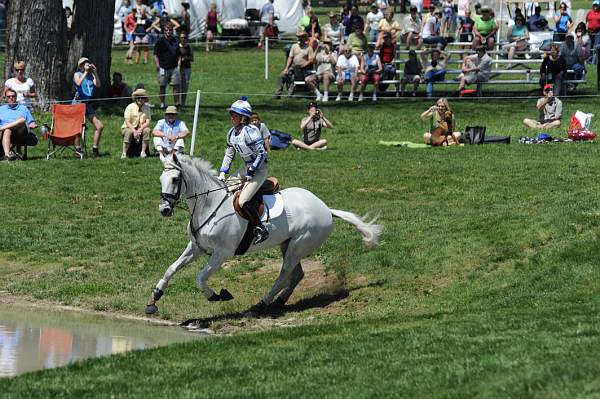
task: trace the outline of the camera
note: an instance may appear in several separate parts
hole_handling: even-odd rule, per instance
[[[431,66],[435,68],[438,64],[437,60],[432,60],[431,62]]]
[[[315,114],[312,118],[313,120],[317,120],[320,119],[321,115],[321,111],[318,109],[317,109]]]

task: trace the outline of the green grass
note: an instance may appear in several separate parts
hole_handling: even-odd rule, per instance
[[[385,230],[382,247],[371,253],[362,249],[357,231],[339,221],[333,234],[316,255],[330,273],[343,278],[350,295],[323,308],[313,307],[287,313],[280,318],[299,326],[225,337],[81,362],[67,367],[0,380],[0,391],[7,397],[368,397],[600,397],[599,375],[599,252],[597,192],[600,148],[595,142],[530,146],[515,144],[519,136],[536,134],[519,123],[525,117],[535,117],[535,98],[451,101],[459,126],[486,124],[489,134],[512,135],[512,145],[416,150],[378,146],[378,140],[419,140],[428,125],[417,118],[431,100],[327,104],[322,109],[336,128],[323,134],[331,142],[326,152],[281,151],[270,154],[270,170],[286,187],[297,186],[312,190],[330,206],[359,213],[380,212]],[[0,205],[3,224],[0,234],[0,290],[19,296],[101,310],[140,315],[151,288],[185,246],[186,212],[178,210],[174,218],[164,220],[157,212],[161,166],[157,159],[119,161],[121,116],[104,111],[100,115],[106,126],[101,149],[110,155],[94,160],[57,159],[0,164],[0,176],[5,187]],[[271,93],[284,56],[275,50],[269,81],[263,79],[261,55],[254,50],[198,55],[191,87],[203,90],[197,153],[216,164],[221,162],[228,123],[227,107],[239,94],[247,94],[269,127],[296,134],[307,101],[299,99],[275,101],[259,93]],[[213,288],[227,287],[237,298],[230,303],[215,304],[205,301],[193,282],[205,259],[187,267],[175,277],[160,304],[159,317],[175,320],[216,317],[248,308],[270,287],[276,274],[259,272],[258,267],[280,258],[276,250],[242,257],[209,280]],[[122,66],[122,53],[115,52],[113,70],[122,70],[128,83],[144,81],[152,94],[157,91],[151,66]],[[564,102],[566,120],[577,109],[594,113],[597,98],[566,98]],[[311,291],[297,291],[290,301],[294,304],[334,289],[326,285]],[[30,152],[34,158],[45,155],[44,142]],[[237,327],[256,325],[253,320],[230,320]],[[193,115],[187,110],[181,117],[191,125]],[[564,127],[550,133],[565,135]],[[583,91],[594,93],[590,84]]]

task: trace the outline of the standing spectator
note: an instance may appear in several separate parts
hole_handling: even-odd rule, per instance
[[[152,2],[152,10],[158,15],[162,15],[163,12],[166,8],[163,0],[157,0]]]
[[[587,31],[593,44],[592,43],[592,48],[594,52],[592,60],[594,64],[597,62],[596,55],[597,49],[600,48],[600,0],[594,0],[592,4],[592,10],[589,11],[586,16]]]
[[[373,83],[373,88],[372,101],[377,101],[377,95],[381,73],[383,68],[379,55],[374,53],[375,45],[371,43],[368,47],[367,53],[363,54],[360,59],[361,82],[359,98],[358,101],[363,101],[364,97],[363,97],[365,88],[368,83]]]
[[[427,65],[425,69],[425,81],[427,84],[426,93],[428,98],[431,98],[433,94],[433,84],[436,82],[445,80],[446,69],[445,68],[448,57],[445,52],[444,54],[437,48],[430,51],[431,58]],[[423,52],[424,57],[428,52]]]
[[[127,52],[126,51],[125,63],[133,64],[133,56],[134,46],[135,34],[137,23],[137,9],[133,8],[131,12],[125,17],[124,21],[124,25],[125,39],[129,46]]]
[[[274,0],[268,0],[261,8],[259,14],[259,19],[261,23],[260,32],[260,37],[258,45],[259,48],[262,48],[264,39],[266,35],[266,31],[269,26],[271,30],[275,25],[274,6],[273,4]]]
[[[439,8],[434,11],[434,14],[427,19],[424,24],[422,34],[423,39],[423,43],[428,44],[438,44],[443,49],[446,45],[446,39],[441,36],[441,24],[442,12]]]
[[[573,21],[570,15],[567,10],[568,8],[567,4],[561,1],[559,11],[555,13],[554,18],[555,25],[554,41],[564,41],[566,35],[569,31],[573,23]]]
[[[302,30],[299,30],[296,35],[298,39],[298,43],[296,43],[291,47],[285,67],[281,73],[278,80],[278,87],[273,98],[279,99],[283,92],[283,88],[286,83],[289,85],[288,94],[292,95],[294,91],[294,87],[293,82],[297,80],[300,81],[304,81],[310,74],[310,67],[314,58],[314,50],[308,43],[308,36],[306,32]],[[313,87],[311,91],[315,91]]]
[[[562,103],[558,98],[554,96],[553,85],[551,84],[546,84],[543,89],[544,96],[537,101],[536,107],[540,114],[540,120],[534,120],[526,118],[522,121],[525,125],[531,128],[542,129],[546,129],[560,126],[562,117]]]
[[[334,12],[330,12],[329,15],[330,22],[323,27],[324,39],[329,39],[331,42],[333,51],[338,51],[339,46],[344,44],[344,26],[339,23],[338,15]]]
[[[498,30],[498,25],[495,19],[492,15],[491,9],[486,7],[481,9],[481,17],[475,19],[475,23],[473,29],[473,42],[472,44],[473,48],[477,48],[482,45],[486,46],[488,49],[492,49],[496,41],[495,35]]]
[[[378,10],[381,14],[382,15],[384,15],[388,6],[388,0],[376,0],[375,5],[376,5]]]
[[[376,4],[372,4],[370,12],[367,15],[367,23],[365,26],[365,32],[370,42],[376,42],[378,34],[378,28],[380,20],[385,16],[382,13],[378,8]]]
[[[165,109],[165,101],[166,87],[169,83],[173,88],[173,95],[176,106],[180,104],[180,97],[179,92],[181,79],[178,67],[179,65],[179,44],[177,40],[173,35],[173,27],[168,23],[164,28],[164,36],[159,39],[154,48],[154,61],[158,75],[159,89],[160,107]]]
[[[490,77],[492,65],[492,59],[486,52],[485,48],[483,45],[476,48],[476,53],[477,54],[465,57],[462,67],[462,75],[457,93],[460,94],[467,84],[479,83],[488,81]]]
[[[154,32],[155,38],[159,36],[164,33],[164,29],[166,25],[170,24],[174,32],[178,31],[181,25],[174,19],[169,16],[167,10],[163,10],[161,16],[156,16],[152,24],[151,29]],[[157,40],[153,40],[154,43]]]
[[[118,106],[122,107],[126,107],[132,94],[131,88],[127,84],[123,82],[123,78],[122,74],[118,72],[113,72],[112,83],[109,89],[109,94],[111,99],[113,99],[112,103]]]
[[[570,33],[565,37],[565,42],[560,45],[559,56],[565,60],[566,68],[574,71],[576,81],[577,80],[581,80],[583,78],[583,74],[585,70],[584,64],[585,60],[582,55],[582,51],[580,45],[575,42],[574,34]]]
[[[308,34],[310,38],[314,39],[318,39],[317,40],[321,38],[321,30],[318,19],[316,15],[314,15],[310,17],[310,23],[307,30],[307,34]]]
[[[135,37],[134,42],[136,50],[136,64],[139,64],[140,59],[142,51],[144,55],[144,64],[148,64],[148,48],[150,41],[150,35],[149,35],[152,25],[153,21],[151,17],[147,12],[145,7],[138,7],[136,18]]]
[[[180,15],[181,20],[180,29],[178,33],[183,33],[187,35],[191,32],[191,17],[189,9],[190,9],[190,4],[189,2],[184,0],[181,4],[182,8]]]
[[[528,49],[529,45],[529,34],[526,26],[524,17],[521,15],[515,16],[515,24],[510,27],[507,36],[507,40],[509,43],[502,46],[502,50],[508,53],[508,59],[512,60],[516,51],[523,51]],[[511,64],[508,64],[508,68],[511,68]]]
[[[316,101],[320,101],[327,102],[329,98],[329,89],[330,83],[335,79],[334,70],[337,60],[335,55],[332,51],[331,46],[331,40],[327,37],[319,48],[315,56],[316,73],[308,76],[306,80],[310,85],[315,87]],[[319,82],[323,82],[323,96],[317,88]]]
[[[422,26],[422,22],[421,18],[417,12],[417,7],[411,7],[409,14],[405,16],[404,21],[402,41],[406,46],[406,49],[409,50],[412,44],[416,44],[417,49],[421,48],[423,41],[421,35]],[[391,16],[393,19],[393,12]]]
[[[458,0],[457,7],[457,14],[458,18],[464,17],[466,16],[466,12],[469,11],[470,13],[470,0]]]
[[[191,76],[192,69],[191,68],[191,64],[194,60],[194,57],[192,48],[187,41],[187,36],[184,32],[179,35],[179,65],[181,81],[181,106],[185,106],[186,102],[187,94],[189,90],[189,83]]]
[[[552,83],[554,92],[558,95],[562,94],[563,87],[562,82],[567,68],[564,58],[559,56],[559,45],[553,44],[549,52],[544,55],[544,58],[540,68],[540,86],[545,88],[547,84]]]
[[[443,0],[443,16],[441,22],[441,26],[440,35],[448,38],[448,34],[454,25],[456,21],[456,17],[454,7],[453,0]]]
[[[219,18],[216,3],[212,2],[210,5],[209,13],[208,11],[205,24],[206,36],[206,51],[208,52],[214,49],[214,39],[216,34],[218,33],[217,26],[219,22]]]
[[[250,123],[256,127],[260,132],[266,152],[270,152],[271,148],[270,147],[270,138],[271,134],[265,123],[262,123],[259,114],[255,111],[253,111],[250,119]]]
[[[5,156],[4,160],[13,161],[16,159],[16,154],[11,149],[11,144],[27,144],[28,136],[28,128],[37,128],[36,122],[28,108],[23,105],[17,103],[17,94],[12,88],[7,88],[4,92],[7,104],[0,106],[0,135],[2,139],[2,145]],[[34,143],[37,144],[37,138]]]
[[[327,139],[321,139],[321,130],[324,128],[333,128],[333,125],[324,116],[322,112],[318,107],[317,103],[311,101],[307,108],[308,115],[301,120],[300,127],[303,133],[303,140],[301,141],[296,139],[292,140],[292,144],[298,149],[315,150],[327,150]]]
[[[168,106],[165,111],[165,118],[159,120],[153,130],[153,142],[156,150],[162,157],[174,151],[181,155],[184,153],[185,144],[183,139],[190,133],[185,123],[181,120],[177,118],[178,112],[176,106]]]
[[[359,61],[356,55],[352,54],[352,49],[348,46],[344,46],[341,50],[341,54],[338,58],[336,65],[338,93],[336,101],[341,101],[345,81],[346,82],[351,82],[351,89],[348,100],[352,101],[354,97],[354,93],[358,80],[358,72],[360,65]]]
[[[404,96],[405,88],[407,84],[413,84],[412,97],[415,97],[418,87],[421,82],[422,64],[418,59],[414,50],[409,50],[409,58],[404,66],[404,72],[403,76],[401,80],[401,95]]]
[[[26,65],[24,61],[16,61],[14,64],[15,77],[9,78],[5,83],[5,89],[9,88],[13,90],[17,93],[17,102],[27,107],[31,107],[31,99],[33,99],[37,96],[35,83],[30,77],[26,77],[25,73]]]
[[[354,54],[358,56],[365,52],[367,48],[368,40],[364,33],[363,29],[356,25],[354,32],[348,37],[347,43],[351,48]]]
[[[575,30],[575,41],[581,48],[581,55],[584,60],[590,59],[591,55],[590,46],[591,48],[591,40],[588,34],[587,35],[587,30],[586,26],[584,22],[580,22],[577,26]]]
[[[96,111],[90,102],[94,96],[95,87],[100,87],[101,83],[95,65],[91,63],[87,57],[81,57],[78,62],[78,68],[73,77],[73,81],[76,91],[75,97],[72,103],[84,103],[86,107],[85,116],[94,125],[95,129],[92,152],[93,156],[99,156],[99,145],[103,130],[103,124],[96,115]],[[78,143],[78,138],[75,144],[76,150],[81,156],[81,148]]]
[[[545,17],[541,13],[541,8],[539,5],[534,8],[534,14],[529,17],[528,23],[528,28],[530,32],[539,32],[547,30],[548,26],[548,22]]]
[[[121,5],[118,10],[117,15],[121,24],[121,26],[123,34],[123,40],[127,42],[128,42],[126,35],[127,30],[125,28],[125,20],[128,15],[132,12],[133,8],[130,0],[123,0]]]
[[[138,89],[133,92],[132,96],[133,102],[126,107],[124,113],[124,122],[120,129],[123,136],[123,143],[121,159],[126,159],[132,138],[137,141],[142,141],[142,147],[140,157],[144,159],[147,155],[148,144],[150,139],[151,110],[147,103],[149,97],[145,89]]]

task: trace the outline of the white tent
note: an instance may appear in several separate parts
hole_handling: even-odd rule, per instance
[[[260,9],[267,0],[188,0],[190,4],[190,11],[192,23],[190,37],[195,38],[201,36],[204,30],[204,24],[206,16],[208,12],[210,3],[215,2],[219,11],[221,20],[225,21],[236,18],[245,18],[245,9],[250,8]],[[277,22],[280,31],[290,34],[296,32],[296,28],[300,19],[304,14],[302,6],[302,0],[274,0],[275,15],[280,18]],[[181,0],[164,0],[168,12],[173,15],[179,15],[181,10]],[[72,6],[74,0],[63,0],[63,6]],[[122,0],[115,0],[115,13],[121,5]]]

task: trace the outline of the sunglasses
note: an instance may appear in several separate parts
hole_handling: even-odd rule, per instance
[[[16,72],[21,72],[25,71],[25,69],[15,69]]]
[[[14,95],[7,95],[4,97],[9,98],[15,98],[18,96]]]

